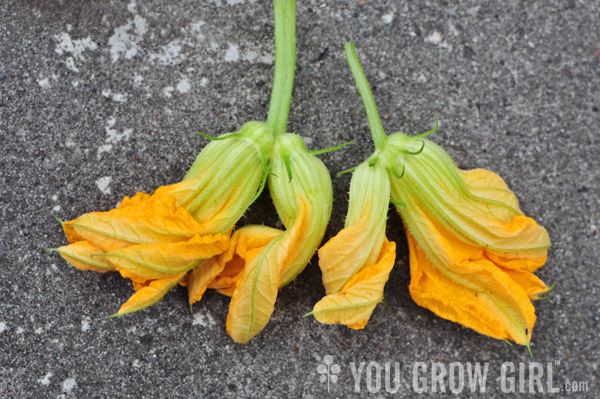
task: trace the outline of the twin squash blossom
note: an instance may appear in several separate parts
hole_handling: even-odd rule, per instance
[[[246,343],[266,326],[274,309],[279,288],[291,282],[306,266],[322,241],[332,211],[332,186],[328,169],[315,155],[334,149],[308,151],[299,135],[286,133],[295,69],[295,0],[274,0],[275,32],[275,73],[267,122],[247,122],[237,132],[210,139],[180,183],[160,187],[151,194],[139,193],[122,201],[118,207],[106,212],[92,212],[62,223],[69,245],[54,249],[77,269],[101,272],[116,271],[132,281],[135,292],[114,316],[120,316],[155,304],[175,285],[187,286],[190,306],[201,299],[207,288],[231,297],[225,329],[236,342]],[[546,231],[520,210],[518,201],[500,177],[485,169],[459,170],[444,149],[424,138],[428,133],[412,137],[399,133],[386,137],[365,76],[352,43],[346,43],[346,56],[365,106],[375,146],[373,155],[354,169],[350,187],[350,202],[344,228],[318,251],[326,296],[315,305],[311,314],[322,323],[340,323],[354,329],[364,328],[377,304],[382,301],[384,288],[395,261],[395,244],[386,238],[387,213],[391,201],[403,220],[408,240],[411,276],[409,291],[415,302],[441,316],[492,337],[529,345],[536,316],[531,302],[550,289],[532,273],[545,263],[550,240]],[[248,225],[234,230],[237,222],[267,185],[284,230],[261,225]]]

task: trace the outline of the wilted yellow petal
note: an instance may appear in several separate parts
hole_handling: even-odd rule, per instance
[[[380,237],[385,231],[385,223],[382,229],[370,225],[380,224],[378,220],[371,220],[370,215],[366,212],[365,215],[355,224],[342,230],[319,249],[319,264],[322,271],[322,277],[325,288],[328,295],[340,291],[345,284],[362,268],[367,264],[369,264],[368,259],[372,250],[381,248],[381,244],[377,245],[375,243],[382,240],[385,237]]]
[[[239,279],[231,299],[226,326],[228,334],[238,343],[246,343],[267,324],[273,311],[280,283],[280,271],[281,267],[278,256],[282,241],[287,233],[283,233],[273,241],[257,256],[246,266],[243,277]]]
[[[153,305],[162,299],[170,289],[174,287],[185,275],[185,273],[181,273],[168,278],[153,280],[147,285],[139,286],[138,284],[136,293],[132,295],[126,303],[122,305],[118,312],[110,317],[119,316],[137,311]]]
[[[409,231],[407,233],[410,251],[411,279],[409,290],[413,299],[418,304],[429,309],[438,315],[498,339],[510,339],[522,345],[528,345],[535,320],[535,312],[526,291],[507,274],[482,255],[482,251],[462,242],[436,222],[430,221],[428,225],[421,225],[417,228],[410,230],[414,225],[408,221]],[[426,231],[426,238],[418,238],[419,246],[413,232],[420,235]]]
[[[107,212],[94,212],[85,214],[74,220],[64,223],[63,228],[72,230],[78,237],[82,237],[91,242],[105,251],[113,251],[134,244],[144,244],[160,242],[171,242],[186,241],[193,237],[200,230],[200,226],[184,208],[176,207],[175,200],[171,195],[163,195],[144,196],[138,195],[132,199],[126,199],[123,205]]]
[[[116,270],[120,273],[123,278],[127,278],[132,280],[132,282],[141,283],[145,283],[151,280],[160,279],[169,277],[173,275],[173,273],[167,273],[148,268],[131,262],[126,262],[122,261],[115,265]]]
[[[536,299],[542,294],[548,292],[549,288],[536,276],[533,273],[519,269],[510,269],[502,268],[502,270],[510,276],[512,280],[521,286],[526,293],[530,299]]]
[[[522,253],[515,254],[511,257],[506,254],[485,250],[484,252],[487,258],[497,265],[507,269],[522,270],[532,272],[536,271],[540,267],[544,265],[547,259],[547,254],[536,258],[529,258],[525,256],[528,254],[520,254]]]
[[[261,225],[249,225],[236,230],[232,236],[230,248],[225,252],[219,256],[219,262],[224,263],[224,267],[221,273],[209,284],[208,288],[216,289],[221,293],[228,296],[232,295],[237,282],[242,276],[245,265],[249,264],[254,257],[275,238],[283,232],[277,229]]]
[[[203,261],[190,272],[188,279],[188,300],[190,305],[201,300],[208,286],[223,269],[224,265],[221,261],[220,263],[217,255],[214,257]]]
[[[353,329],[360,329],[364,328],[377,304],[383,299],[383,292],[395,259],[395,243],[385,240],[376,263],[366,266],[350,279],[339,292],[327,295],[317,303],[311,313],[319,322],[327,324],[344,324]]]
[[[285,232],[281,234],[274,239],[246,265],[243,277],[238,280],[231,301],[227,321],[227,330],[230,336],[238,343],[245,343],[266,326],[273,311],[282,274],[290,264],[297,264],[300,258],[304,256],[305,249],[302,244],[306,239],[306,231],[309,227],[311,213],[304,199],[300,196],[302,207],[293,226]]]
[[[227,249],[229,242],[229,235],[220,234],[209,236],[195,236],[189,240],[180,242],[164,242],[148,244],[133,245],[101,255],[109,261],[119,269],[126,269],[141,276],[148,276],[148,269],[164,273],[174,274],[187,271],[199,264],[202,260],[210,258],[221,253]]]
[[[57,248],[56,251],[66,260],[78,269],[84,271],[89,270],[103,273],[109,271],[115,271],[114,267],[108,262],[100,257],[92,255],[103,254],[102,250],[91,243],[87,241],[77,241],[75,243]]]

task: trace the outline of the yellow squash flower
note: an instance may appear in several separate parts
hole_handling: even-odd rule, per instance
[[[99,271],[118,270],[122,276],[133,280],[136,293],[124,304],[116,315],[126,314],[146,307],[160,300],[168,290],[178,283],[186,284],[186,273],[197,268],[204,268],[206,261],[226,251],[229,247],[230,234],[235,224],[256,197],[262,186],[266,184],[267,168],[267,158],[272,146],[273,136],[268,126],[258,122],[249,122],[243,126],[239,132],[222,136],[207,145],[199,155],[182,182],[157,189],[152,195],[138,193],[132,198],[126,197],[117,208],[106,212],[94,212],[85,214],[74,220],[65,222],[63,226],[69,245],[55,249],[69,262],[79,269]]]
[[[481,333],[500,339],[508,339],[522,345],[529,345],[536,318],[532,301],[550,289],[532,273],[545,263],[550,242],[547,232],[535,220],[524,215],[515,196],[499,176],[485,169],[459,170],[444,149],[429,140],[412,138],[402,134],[391,135],[386,145],[385,156],[389,164],[405,170],[403,178],[392,178],[392,196],[405,225],[409,242],[411,275],[410,292],[415,302],[450,320],[458,322]],[[421,149],[420,154],[410,154],[416,147]]]
[[[451,158],[441,147],[424,138],[436,130],[412,137],[399,133],[385,136],[369,86],[352,43],[346,43],[346,56],[364,103],[376,150],[370,162],[380,162],[387,171],[391,184],[388,192],[382,184],[370,197],[389,199],[389,193],[405,225],[409,244],[411,277],[409,290],[414,301],[441,316],[494,338],[510,340],[528,347],[535,322],[535,310],[531,302],[550,289],[532,273],[545,263],[550,242],[547,232],[532,219],[524,215],[515,196],[500,177],[490,171],[479,169],[465,171],[458,169]],[[351,326],[363,326],[366,321],[362,307],[359,311],[337,308],[343,301],[339,294],[353,289],[352,296],[365,297],[372,293],[371,287],[358,289],[362,279],[368,278],[357,273],[351,281],[354,285],[340,288],[340,283],[353,274],[360,265],[341,242],[337,250],[333,244],[344,232],[348,243],[355,241],[360,244],[359,228],[347,224],[346,228],[330,242],[334,250],[324,247],[321,264],[328,295],[312,311],[318,319],[317,311],[333,308],[335,312],[323,312],[325,322],[342,322]],[[355,224],[372,232],[371,237],[378,236],[376,228],[382,224],[380,217],[372,215],[370,220],[360,221]],[[362,254],[372,255],[370,246],[362,248]]]
[[[390,195],[390,183],[386,168],[374,158],[359,165],[354,172],[351,181],[349,206],[344,229],[319,249],[319,263],[327,295],[316,304],[311,314],[320,322],[328,324],[344,324],[353,329],[360,329],[364,328],[377,304],[382,301],[384,286],[387,281],[395,260],[395,243],[387,241],[385,234]]]
[[[246,343],[266,326],[273,311],[278,289],[292,281],[305,267],[321,242],[330,217],[332,205],[332,189],[329,173],[324,164],[307,150],[300,136],[290,133],[281,135],[276,138],[271,159],[271,167],[272,173],[269,177],[269,190],[280,218],[287,230],[269,241],[271,242],[246,263],[243,275],[238,279],[232,297],[227,322],[227,332],[237,343]]]

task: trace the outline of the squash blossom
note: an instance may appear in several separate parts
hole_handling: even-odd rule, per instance
[[[359,165],[354,172],[351,180],[349,205],[344,229],[319,249],[319,263],[327,295],[315,305],[311,314],[320,322],[328,324],[344,324],[353,329],[360,329],[364,328],[377,304],[382,301],[384,286],[387,281],[395,260],[395,243],[387,240],[385,236],[387,215],[390,197],[390,182],[385,166],[377,158],[373,157]]]
[[[352,43],[346,43],[345,49],[349,64],[365,106],[376,150],[373,157],[385,165],[390,181],[391,200],[402,218],[407,234],[410,253],[411,280],[409,290],[415,302],[442,317],[459,323],[494,338],[509,340],[528,347],[536,318],[532,301],[551,290],[532,273],[545,263],[550,242],[546,230],[522,212],[515,196],[499,176],[485,169],[461,170],[441,147],[424,138],[438,129],[413,137],[399,133],[385,136],[369,86]],[[377,218],[372,223],[380,223]]]
[[[268,177],[269,190],[280,218],[286,229],[274,239],[247,264],[242,277],[238,280],[232,296],[227,322],[227,331],[237,343],[246,343],[266,326],[273,311],[279,288],[291,282],[306,266],[322,240],[332,210],[332,186],[328,170],[322,162],[307,150],[300,136],[287,133],[276,138],[271,159],[272,174]]]
[[[416,303],[447,319],[458,322],[483,334],[500,339],[508,339],[522,345],[529,345],[536,318],[532,301],[550,289],[532,273],[545,263],[550,242],[547,232],[535,220],[524,215],[515,196],[499,176],[486,169],[460,170],[442,148],[427,139],[418,140],[399,133],[389,137],[384,154],[390,165],[401,165],[405,172],[402,178],[392,178],[392,197],[396,201],[396,207],[406,227],[410,253],[411,282],[408,290]],[[406,153],[419,145],[423,149],[417,156]]]
[[[249,206],[266,180],[266,160],[272,144],[273,136],[269,127],[261,122],[249,122],[243,126],[239,132],[223,136],[207,145],[200,153],[182,182],[158,188],[152,195],[138,193],[132,198],[126,197],[117,208],[106,212],[91,212],[62,224],[69,244],[56,249],[63,258],[79,269],[103,272],[116,269],[124,277],[132,280],[136,293],[124,304],[116,315],[126,314],[149,306],[160,300],[171,288],[179,283],[186,284],[186,273],[193,270],[197,274],[205,268],[209,259],[221,254],[229,248],[231,230]]]

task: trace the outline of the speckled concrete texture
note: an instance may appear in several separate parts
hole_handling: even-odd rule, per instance
[[[189,314],[186,291],[179,286],[153,307],[121,318],[106,320],[132,293],[131,285],[117,275],[80,272],[43,248],[64,245],[65,239],[52,214],[68,220],[88,211],[111,209],[125,196],[180,180],[206,141],[194,131],[216,134],[235,130],[246,121],[266,119],[273,68],[273,21],[270,1],[212,0],[85,1],[81,0],[0,0],[0,398],[96,398],[238,398],[414,397],[416,366],[423,362],[428,371],[418,374],[432,385],[431,370],[455,362],[488,364],[486,391],[472,394],[467,384],[460,396],[501,397],[501,364],[511,362],[516,368],[516,397],[531,392],[519,393],[519,365],[543,364],[543,386],[546,390],[550,366],[558,397],[598,397],[600,332],[598,317],[600,240],[600,2],[591,0],[537,1],[298,1],[298,66],[289,129],[304,136],[310,150],[354,140],[361,144],[321,156],[333,174],[361,162],[372,151],[366,118],[343,54],[343,41],[354,40],[388,132],[420,133],[431,128],[437,115],[441,126],[432,139],[443,146],[462,168],[484,167],[500,174],[519,197],[523,210],[547,228],[553,241],[547,263],[536,275],[556,287],[549,299],[536,303],[537,322],[531,345],[533,360],[524,347],[513,347],[442,319],[411,301],[408,291],[409,276],[406,240],[399,217],[390,211],[387,236],[398,243],[397,260],[385,290],[386,305],[378,306],[364,331],[318,324],[312,317],[302,318],[324,294],[316,259],[280,295],[270,324],[247,345],[236,345],[224,331],[229,298],[210,292]],[[350,176],[334,179],[334,208],[327,238],[343,227]],[[241,222],[278,225],[270,198],[264,193]],[[379,390],[375,371],[397,363],[402,373],[396,393],[382,372]],[[329,387],[320,381],[319,365],[331,359]],[[362,361],[364,366],[358,386],[354,376]]]

